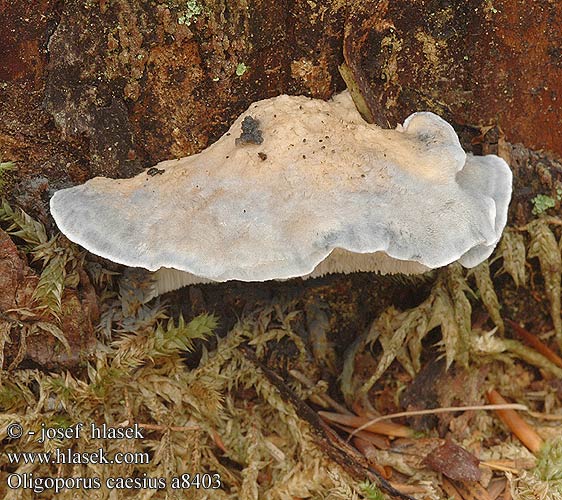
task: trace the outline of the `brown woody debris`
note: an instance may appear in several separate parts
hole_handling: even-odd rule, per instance
[[[447,440],[443,445],[437,448],[425,457],[423,463],[435,470],[454,480],[467,481],[478,481],[481,476],[481,472],[478,466],[480,461],[473,455],[463,448],[457,445],[451,441]]]

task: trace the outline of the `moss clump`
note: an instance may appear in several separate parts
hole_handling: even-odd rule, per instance
[[[366,500],[387,500],[388,497],[382,493],[378,487],[370,482],[366,481],[367,482],[359,483],[359,487],[364,496]]]
[[[539,454],[538,460],[535,471],[542,481],[548,481],[557,486],[562,494],[562,438],[558,438],[546,443]]]

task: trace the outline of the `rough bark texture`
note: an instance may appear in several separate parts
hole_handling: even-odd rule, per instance
[[[21,162],[24,172],[38,171],[52,179],[54,186],[78,182],[97,174],[127,176],[158,160],[195,153],[214,140],[250,102],[282,93],[305,94],[325,99],[344,86],[336,67],[343,62],[344,44],[347,61],[369,95],[379,121],[393,126],[414,110],[432,109],[459,126],[499,125],[510,143],[522,142],[528,147],[562,153],[561,107],[562,77],[562,5],[554,1],[478,0],[457,3],[439,0],[346,2],[338,0],[324,2],[259,0],[252,2],[229,0],[146,2],[131,0],[83,0],[31,2],[0,0],[3,27],[0,42],[4,56],[0,62],[0,155]]]
[[[497,125],[505,132],[507,141],[513,143],[521,142],[531,149],[548,149],[562,154],[562,131],[560,127],[562,86],[562,7],[560,3],[547,0],[532,2],[508,0],[452,2],[441,0],[381,2],[378,17],[367,11],[355,16],[346,38],[346,55],[368,86],[372,101],[381,114],[380,118],[392,125],[402,120],[412,111],[426,109],[434,111],[458,125],[480,126]]]
[[[344,10],[335,5],[315,6],[306,2],[227,2],[223,1],[195,2],[175,1],[164,3],[115,0],[95,2],[82,1],[42,2],[32,7],[25,1],[0,2],[0,10],[8,23],[1,44],[8,47],[8,57],[1,63],[2,95],[0,150],[2,157],[29,162],[30,155],[44,174],[50,166],[58,171],[52,177],[55,185],[80,182],[94,175],[126,176],[158,160],[197,152],[221,135],[230,122],[253,101],[287,92],[326,98],[343,85],[336,68],[342,59],[341,48]],[[50,143],[39,146],[38,140]]]

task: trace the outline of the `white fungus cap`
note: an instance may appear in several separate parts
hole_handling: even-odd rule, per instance
[[[185,284],[228,280],[259,281],[317,276],[331,272],[376,271],[383,273],[417,273],[458,261],[471,268],[490,256],[506,224],[513,175],[504,160],[494,155],[480,157],[465,153],[452,126],[432,112],[415,113],[393,131],[364,122],[346,91],[327,101],[284,95],[255,103],[235,121],[228,133],[202,152],[189,157],[158,163],[159,172],[152,176],[147,171],[130,179],[95,178],[82,185],[59,191],[51,198],[51,213],[63,234],[93,253],[125,265],[159,271],[159,293]],[[263,143],[236,144],[244,117],[249,116],[258,121]]]

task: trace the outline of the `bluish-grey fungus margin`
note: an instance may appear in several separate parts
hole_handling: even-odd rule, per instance
[[[282,280],[297,277],[310,278],[333,272],[375,271],[382,273],[420,273],[458,261],[465,267],[474,267],[491,255],[505,226],[512,187],[512,173],[504,160],[495,155],[477,156],[465,153],[452,126],[431,112],[414,113],[395,129],[387,130],[365,122],[358,113],[347,90],[326,101],[299,96],[283,95],[253,103],[219,140],[200,153],[184,158],[158,163],[160,175],[141,174],[129,179],[94,178],[82,185],[56,192],[51,201],[51,212],[60,230],[71,240],[95,254],[124,265],[155,271],[157,294],[190,284],[233,280],[250,281]],[[263,143],[236,145],[242,122],[248,116],[259,122]]]

